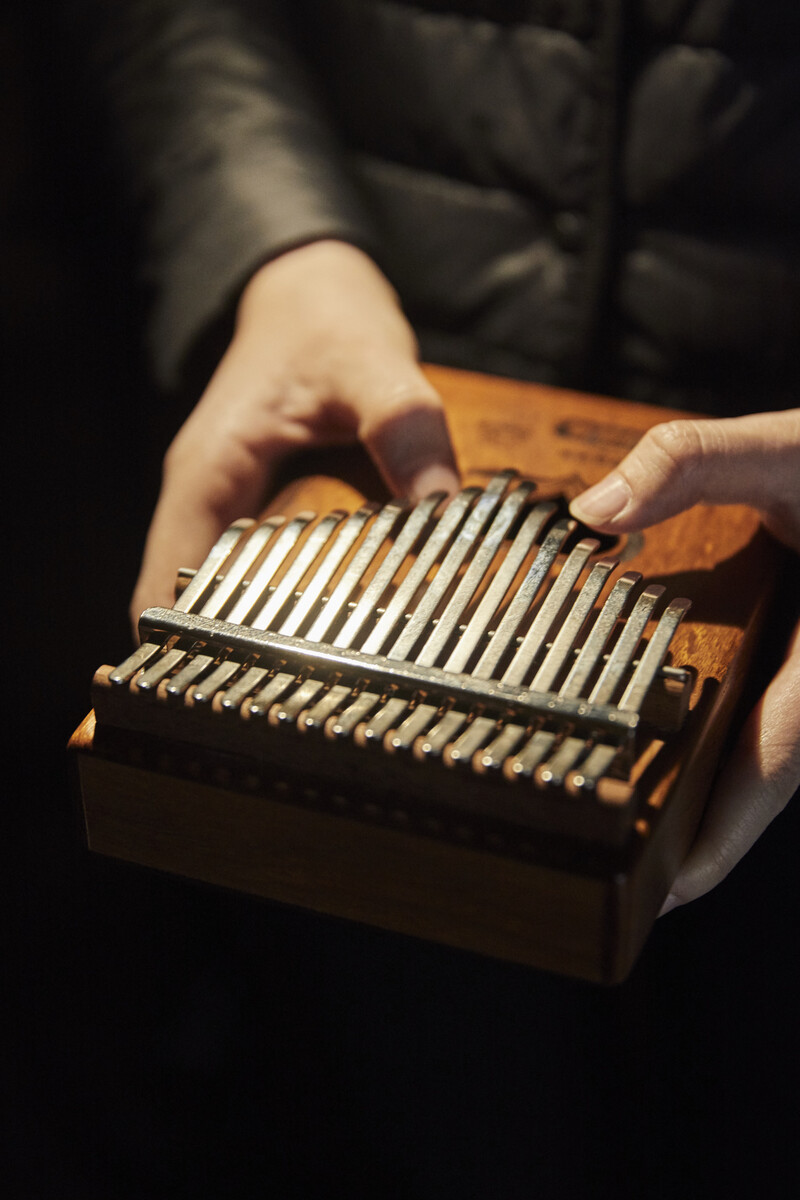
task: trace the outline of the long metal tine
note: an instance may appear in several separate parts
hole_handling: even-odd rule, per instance
[[[503,494],[514,476],[514,472],[504,472],[493,477],[480,497],[456,536],[434,578],[417,605],[411,617],[388,652],[387,657],[392,660],[404,660],[409,658],[413,648],[428,626],[435,610],[441,602],[466,557],[500,503]]]
[[[664,587],[660,585],[650,585],[642,592],[625,624],[615,645],[589,697],[591,702],[601,704],[610,703],[626,669],[631,661],[642,634],[655,604],[664,591]]]
[[[465,513],[482,489],[472,487],[463,490],[451,500],[420,552],[415,562],[404,579],[381,617],[361,648],[365,653],[378,654],[398,623],[405,614],[407,604],[411,600],[433,564],[460,524]]]
[[[489,624],[546,521],[556,509],[552,502],[539,505],[529,514],[464,631],[461,635],[456,646],[444,665],[445,670],[457,673],[463,672],[475,648],[488,629]]]
[[[617,580],[599,613],[582,647],[559,692],[559,698],[574,699],[582,694],[589,678],[597,663],[610,636],[630,597],[632,589],[642,578],[638,572],[628,572]]]
[[[384,543],[404,509],[402,502],[392,502],[382,508],[328,600],[324,608],[311,627],[306,636],[309,641],[318,642],[325,640],[325,636]]]
[[[550,588],[537,615],[503,676],[504,683],[520,684],[542,646],[561,609],[590,556],[600,546],[596,539],[585,539],[578,543],[566,560],[557,578]]]
[[[487,573],[510,527],[533,488],[532,483],[522,483],[506,498],[471,561],[452,597],[422,649],[416,658],[418,664],[426,666],[434,665],[458,622],[464,610]]]
[[[293,636],[321,596],[324,589],[361,532],[366,522],[377,510],[377,505],[367,504],[348,517],[328,553],[281,627],[280,632],[285,635]]]
[[[263,597],[276,572],[296,543],[304,529],[316,514],[312,511],[303,511],[285,524],[249,586],[236,602],[227,617],[228,622],[235,624],[245,624],[248,616]]]
[[[333,643],[338,648],[350,648],[368,618],[374,614],[375,608],[384,592],[409,552],[410,553],[439,503],[444,499],[445,493],[439,492],[423,499],[412,510],[388,553],[364,591]]]
[[[573,648],[576,640],[595,603],[609,575],[616,565],[615,560],[606,559],[596,563],[562,623],[550,649],[531,683],[531,689],[535,691],[549,691]]]
[[[684,598],[677,598],[670,603],[662,615],[618,704],[619,709],[626,711],[639,711],[648,690],[666,655],[669,645],[677,627],[691,606],[691,601]]]
[[[525,578],[515,594],[495,633],[478,662],[473,674],[476,678],[486,679],[491,677],[516,632],[523,617],[528,610],[553,563],[564,541],[576,523],[568,518],[558,522],[547,535]]]
[[[277,529],[285,523],[285,518],[281,516],[274,516],[265,521],[253,531],[236,559],[200,610],[200,615],[213,618],[218,616],[237,589],[244,582],[247,573]]]
[[[295,558],[272,594],[251,622],[253,628],[268,629],[285,605],[290,600],[298,586],[328,542],[334,530],[347,514],[341,510],[335,510],[320,521],[310,532]]]

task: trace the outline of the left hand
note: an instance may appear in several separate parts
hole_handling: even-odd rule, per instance
[[[766,527],[781,541],[800,554],[800,413],[800,409],[718,420],[678,420],[653,427],[610,475],[575,499],[570,507],[573,515],[596,530],[616,534],[638,530],[663,520],[698,503],[750,505],[758,510]],[[707,893],[730,872],[800,787],[800,620],[791,637],[785,660],[743,727],[736,749],[722,769],[708,803],[698,835],[662,909],[662,914]]]

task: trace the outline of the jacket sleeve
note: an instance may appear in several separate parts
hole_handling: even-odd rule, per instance
[[[292,48],[282,20],[279,0],[117,0],[77,0],[76,11],[110,115],[110,129],[124,184],[143,237],[142,273],[152,299],[149,339],[155,375],[163,387],[178,387],[188,361],[206,332],[232,316],[241,289],[259,265],[289,249],[322,238],[339,238],[371,251],[373,235],[323,107]]]

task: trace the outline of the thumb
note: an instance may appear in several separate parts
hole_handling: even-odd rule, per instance
[[[574,516],[597,529],[620,532],[646,528],[698,503],[751,505],[765,516],[767,524],[781,539],[796,548],[800,547],[800,409],[719,420],[678,420],[653,427],[612,473],[575,499],[570,506]]]
[[[365,363],[349,399],[358,420],[358,434],[393,494],[415,501],[438,490],[454,495],[461,485],[442,401],[416,362],[402,358],[390,363]]]

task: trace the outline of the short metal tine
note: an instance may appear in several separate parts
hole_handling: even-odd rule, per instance
[[[531,665],[544,644],[551,629],[591,554],[598,548],[599,542],[594,539],[585,539],[578,543],[568,557],[559,574],[546,595],[540,609],[502,678],[505,683],[520,685]]]
[[[518,754],[505,760],[503,771],[505,776],[512,780],[517,779],[530,778],[538,765],[549,753],[556,739],[556,733],[548,730],[537,730]]]
[[[440,757],[450,742],[458,735],[468,718],[468,713],[454,710],[448,710],[427,734],[420,737],[415,744],[414,749],[415,756],[421,759]]]
[[[565,737],[561,744],[549,760],[545,762],[538,776],[540,781],[554,787],[559,787],[585,750],[587,745],[587,738],[571,737]]]
[[[619,752],[619,746],[601,743],[594,746],[585,760],[572,778],[572,786],[588,791],[594,790],[599,780],[606,775]]]
[[[109,674],[109,681],[113,684],[118,686],[127,682],[162,649],[162,642],[144,641]]]
[[[247,713],[252,717],[263,717],[267,715],[273,704],[296,679],[294,674],[286,672],[277,672],[252,699],[247,705]]]
[[[288,636],[294,635],[320,598],[324,589],[361,532],[368,519],[377,511],[377,505],[367,504],[348,517],[323,561],[315,572],[312,579],[280,628],[281,633]]]
[[[202,598],[208,587],[215,580],[221,566],[230,555],[240,539],[255,523],[252,518],[238,520],[223,533],[174,605],[176,611],[191,612]]]
[[[499,733],[483,751],[478,751],[474,765],[477,770],[483,772],[495,771],[501,768],[508,756],[513,753],[524,737],[526,731],[525,726],[506,722]]]
[[[338,648],[350,648],[366,621],[372,616],[383,594],[406,557],[412,550],[435,510],[447,494],[439,491],[420,501],[409,514],[387,555],[368,584],[353,610],[332,644]]]
[[[225,712],[237,711],[249,695],[262,684],[269,674],[269,668],[251,667],[238,679],[233,683],[221,697],[221,707]]]
[[[404,505],[400,502],[391,502],[383,507],[367,532],[365,537],[325,605],[322,611],[306,634],[307,640],[314,642],[324,641],[327,633],[346,604],[350,596],[370,566],[404,510]]]
[[[639,572],[628,572],[617,580],[601,609],[582,647],[559,692],[559,698],[572,699],[581,696],[589,678],[592,673],[617,622],[628,602],[633,588],[641,579]]]
[[[480,495],[481,489],[473,487],[463,490],[450,501],[405,578],[399,586],[388,606],[361,648],[364,653],[378,654],[406,612],[406,608],[441,552],[453,536],[476,496]]]
[[[451,599],[415,660],[418,664],[426,666],[435,664],[468,604],[482,581],[486,576],[507,532],[533,488],[532,483],[521,483],[504,501],[485,537],[480,544]]]
[[[432,704],[420,703],[411,711],[394,731],[390,730],[385,743],[386,748],[392,751],[410,749],[417,737],[423,734],[435,718],[439,708]]]
[[[546,521],[556,509],[554,503],[539,504],[527,517],[459,640],[444,666],[445,670],[457,673],[463,672],[480,639],[485,635],[490,623]]]
[[[305,528],[316,515],[313,511],[303,511],[285,524],[245,592],[240,596],[227,616],[227,621],[234,624],[246,624],[248,616],[262,600],[275,574],[296,543]]]
[[[382,742],[386,734],[395,727],[396,722],[402,719],[409,705],[408,701],[399,697],[392,697],[386,701],[378,711],[368,719],[361,733],[362,740],[366,743],[378,744]]]
[[[195,689],[194,696],[194,703],[202,705],[210,703],[215,695],[237,672],[241,667],[241,663],[231,660],[226,660],[218,665]]]
[[[265,521],[253,531],[236,559],[200,610],[200,615],[214,618],[218,616],[240,585],[245,581],[246,575],[276,530],[285,523],[285,517],[275,516]]]
[[[189,655],[189,660],[175,676],[168,683],[165,690],[170,697],[175,698],[182,696],[198,679],[214,662],[214,655],[199,654]]]
[[[316,697],[325,685],[323,680],[309,679],[297,687],[287,699],[279,701],[274,707],[269,717],[271,724],[295,722],[300,715]]]
[[[672,601],[662,615],[618,704],[621,710],[639,712],[646,694],[664,660],[673,636],[679,624],[691,606],[691,600],[679,598]]]
[[[154,691],[166,676],[179,665],[186,656],[187,650],[174,646],[162,655],[139,676],[134,682],[134,686],[143,693]]]
[[[321,729],[329,718],[353,695],[353,688],[347,685],[335,684],[310,708],[300,725],[300,729]]]
[[[520,622],[528,611],[567,536],[577,524],[568,518],[558,522],[547,535],[525,578],[515,594],[495,633],[478,662],[473,673],[474,678],[487,679],[491,677],[508,646],[516,635]]]
[[[582,629],[609,575],[616,565],[615,560],[606,559],[596,563],[562,623],[550,649],[545,657],[530,686],[533,691],[550,691],[559,672],[567,660]]]
[[[343,510],[335,510],[320,521],[309,533],[293,562],[289,566],[275,590],[250,623],[255,628],[268,629],[286,604],[293,596],[298,586],[328,542],[334,530],[346,515]]]
[[[500,503],[508,484],[515,477],[511,471],[494,476],[478,499],[455,538],[433,579],[418,603],[411,617],[387,653],[388,659],[395,660],[408,660],[414,647],[429,626],[434,613],[441,602],[462,564]]]
[[[343,737],[351,734],[360,723],[368,717],[370,713],[380,702],[380,694],[367,691],[362,691],[339,715],[331,718],[326,724],[325,729],[334,738]]]
[[[445,755],[445,760],[450,766],[470,764],[475,754],[497,729],[497,722],[494,718],[478,716],[474,718],[464,731],[456,739]]]
[[[643,591],[630,614],[589,698],[592,703],[605,704],[610,703],[634,654],[655,604],[664,591],[664,587],[660,585],[650,585]]]

